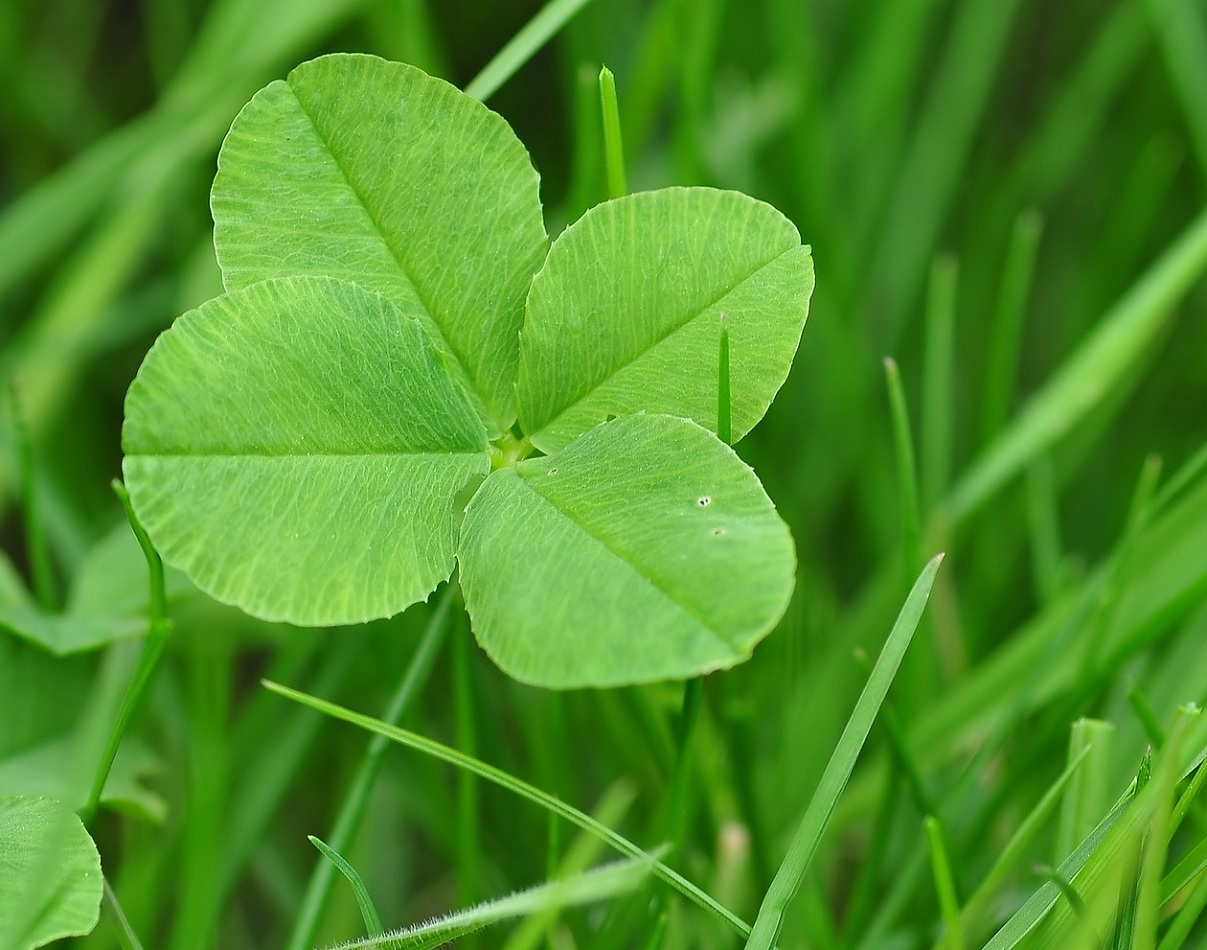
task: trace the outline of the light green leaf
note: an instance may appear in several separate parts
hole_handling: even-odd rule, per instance
[[[79,732],[65,732],[19,754],[0,757],[0,795],[31,795],[54,799],[73,809],[83,808],[88,800],[90,775],[87,770],[95,758],[97,752],[81,743]],[[137,816],[146,821],[160,823],[167,818],[167,803],[147,785],[147,781],[162,770],[162,764],[147,747],[128,736],[120,748],[105,786],[102,802],[109,807]],[[38,714],[36,709],[17,710],[19,714]]]
[[[146,561],[129,526],[123,521],[96,543],[86,555],[73,582],[66,609],[60,613],[51,613],[40,609],[7,559],[0,558],[0,626],[59,655],[94,649],[119,639],[141,636],[147,632],[146,612],[148,593]],[[178,597],[195,589],[178,571],[168,571],[166,577],[168,597]]]
[[[636,415],[599,426],[556,455],[534,459],[492,473],[467,508],[459,554],[462,586],[478,640],[499,666],[516,679],[548,687],[607,686],[693,676],[741,663],[784,614],[794,586],[795,554],[791,536],[752,470],[710,433],[688,420],[656,415]]]
[[[454,495],[475,475],[488,469],[485,432],[466,395],[423,330],[389,301],[348,282],[317,278],[271,280],[209,302],[180,318],[152,347],[126,399],[124,478],[136,511],[166,561],[180,568],[203,590],[260,618],[312,625],[351,623],[394,614],[428,595],[452,570],[455,538]]]
[[[60,938],[88,934],[97,924],[102,893],[102,877],[98,850],[78,817],[60,803],[49,799],[26,797],[0,798],[0,945],[11,950],[30,950]]]
[[[717,360],[721,313],[727,313],[731,345],[732,435],[738,441],[760,420],[788,375],[806,318],[813,281],[812,259],[792,223],[770,206],[742,194],[705,188],[673,188],[629,196],[597,206],[559,236],[531,287],[520,345],[518,392],[520,422],[533,443],[548,454],[608,418],[644,410],[686,417],[715,430],[717,406]]]
[[[83,650],[94,649],[116,640],[137,636],[146,631],[146,620],[132,614],[107,614],[66,612],[52,613],[39,608],[28,591],[22,590],[18,593],[7,591],[0,605],[0,627],[47,650],[60,655]]]
[[[547,246],[535,172],[526,151],[506,122],[473,98],[415,68],[365,55],[339,54],[306,62],[258,93],[239,115],[223,145],[212,193],[216,247],[228,291],[269,278],[296,275],[334,276],[354,281],[385,296],[423,325],[454,356],[501,432],[515,420],[513,392],[524,299]]]

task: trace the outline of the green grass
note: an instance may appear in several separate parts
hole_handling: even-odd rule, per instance
[[[477,0],[180,0],[127,4],[18,0],[0,11],[0,335],[6,406],[0,425],[0,501],[4,506],[0,623],[12,628],[40,602],[125,626],[113,646],[60,655],[0,629],[0,795],[48,794],[88,819],[107,883],[98,930],[67,947],[324,947],[365,937],[356,893],[306,836],[319,837],[354,870],[387,932],[452,914],[463,947],[740,948],[751,925],[760,947],[866,950],[1101,946],[1191,950],[1207,940],[1207,816],[1201,794],[1207,722],[1183,705],[1207,702],[1207,72],[1207,10],[1188,0],[1011,0],[597,1],[503,4]],[[682,683],[551,693],[500,674],[469,637],[455,585],[395,619],[327,632],[265,624],[196,596],[168,569],[165,606],[151,606],[139,541],[87,556],[126,517],[112,492],[124,392],[152,340],[178,314],[221,292],[206,197],[221,136],[250,94],[305,59],[337,49],[406,59],[483,97],[513,125],[537,166],[551,235],[612,193],[694,183],[743,190],[782,209],[813,248],[818,285],[794,370],[761,426],[737,444],[794,532],[800,568],[789,614],[743,666],[699,680],[685,704]],[[896,677],[874,666],[923,563],[947,553]],[[316,698],[317,711],[261,687],[262,678]],[[108,779],[94,816],[89,790],[107,767]],[[615,866],[595,834],[636,862]],[[443,758],[396,747],[399,736]]]

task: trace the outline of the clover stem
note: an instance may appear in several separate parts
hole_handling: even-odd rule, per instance
[[[95,771],[88,799],[80,814],[86,826],[91,823],[99,806],[105,783],[125,732],[157,664],[172,629],[172,623],[165,615],[166,598],[162,560],[135,514],[127,491],[122,483],[115,480],[113,486],[147,560],[149,573],[149,624],[148,633],[133,677],[127,688],[104,750]]]
[[[532,454],[534,447],[526,437],[517,437],[511,433],[505,433],[490,444],[489,449],[492,471],[507,467],[512,467]]]

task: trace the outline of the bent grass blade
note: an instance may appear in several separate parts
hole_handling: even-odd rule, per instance
[[[599,838],[624,855],[636,859],[650,859],[649,853],[585,813],[537,788],[501,770],[433,740],[271,681],[262,679],[262,684],[270,691],[332,717],[360,727],[390,740],[425,753],[476,775],[535,803]],[[671,886],[693,903],[719,917],[745,939],[751,932],[750,926],[702,890],[659,860],[653,860],[649,872]]]

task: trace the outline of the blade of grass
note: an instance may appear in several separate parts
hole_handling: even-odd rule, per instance
[[[928,562],[906,600],[865,687],[860,696],[806,811],[786,856],[765,896],[746,946],[747,950],[771,950],[779,936],[785,913],[799,889],[843,789],[920,620],[943,555],[939,554]]]
[[[1047,454],[1039,454],[1027,468],[1026,489],[1027,514],[1032,564],[1033,583],[1038,600],[1045,605],[1051,605],[1061,593],[1064,582],[1062,545],[1059,504],[1051,462]]]
[[[1158,946],[1158,950],[1179,950],[1184,946],[1207,905],[1207,875],[1200,877],[1191,893],[1178,911]]]
[[[732,441],[731,417],[730,339],[728,329],[728,314],[722,311],[720,318],[719,352],[718,357],[718,389],[717,434],[721,441],[728,444]]]
[[[1043,226],[1043,218],[1036,210],[1027,210],[1016,217],[1006,256],[992,321],[985,376],[981,391],[982,406],[980,434],[980,445],[987,445],[1003,426],[1009,415],[1015,395],[1016,380],[1028,299]]]
[[[583,62],[574,73],[573,94],[573,143],[570,160],[569,177],[564,212],[567,221],[576,220],[606,195],[600,184],[606,173],[601,167],[604,153],[601,124],[599,117],[599,91],[596,73],[591,65]],[[553,234],[559,231],[551,222],[548,231]]]
[[[463,906],[470,906],[479,901],[479,855],[481,848],[481,837],[478,783],[473,773],[459,771],[457,775],[456,800],[456,854],[458,903]],[[455,747],[476,758],[478,741],[474,715],[474,686],[471,667],[471,634],[463,621],[458,626],[452,645],[452,685]],[[476,946],[472,936],[466,940],[470,950]]]
[[[1038,130],[1029,137],[1023,155],[1016,164],[1011,193],[1030,203],[1043,202],[1069,180],[1082,165],[1118,98],[1126,91],[1128,80],[1141,64],[1152,36],[1144,4],[1131,0],[1118,0],[1110,14],[1097,19],[1101,26],[1085,54],[1068,76],[1056,84],[1058,91]]]
[[[57,603],[56,585],[52,560],[39,501],[38,480],[31,437],[17,389],[10,385],[9,394],[9,412],[18,463],[22,513],[25,533],[26,556],[29,562],[35,598],[39,606],[46,611],[55,610]]]
[[[551,38],[591,0],[550,0],[483,68],[465,87],[465,94],[485,102],[505,83]]]
[[[1202,104],[1207,101],[1207,26],[1204,22],[1202,7],[1191,0],[1149,0],[1148,6],[1160,45],[1185,117],[1202,172],[1207,176],[1207,115]]]
[[[388,948],[392,950],[433,950],[499,921],[541,913],[557,908],[597,902],[615,897],[632,890],[650,873],[654,860],[649,856],[614,863],[567,879],[550,882],[460,911],[415,927],[390,932],[377,937],[340,944],[330,950],[368,950],[372,948]]]
[[[924,824],[936,890],[946,933],[940,945],[947,950],[964,950],[964,936],[958,898],[942,827],[938,819],[928,814],[924,820]]]
[[[503,771],[430,739],[268,680],[262,680],[264,687],[272,692],[331,717],[344,721],[473,773],[556,814],[575,825],[599,837],[620,853],[633,858],[647,858],[647,852],[576,808]],[[718,903],[709,895],[660,861],[655,861],[652,867],[652,873],[698,906],[718,916],[744,938],[750,933],[749,925]]]
[[[548,876],[550,880],[564,880],[583,873],[598,859],[604,843],[593,835],[581,833],[570,846],[565,855]],[[544,935],[552,929],[558,918],[560,908],[553,907],[532,915],[513,931],[501,950],[535,950]],[[635,788],[628,782],[622,779],[613,784],[601,798],[591,815],[608,828],[619,825],[631,807],[636,794]],[[555,815],[549,814],[551,826],[559,826]]]
[[[923,498],[928,510],[932,510],[950,483],[954,421],[953,404],[954,330],[958,269],[957,260],[949,255],[939,255],[932,264],[926,312],[922,415],[922,455],[921,464]]]
[[[614,199],[625,196],[627,192],[623,143],[620,124],[615,79],[611,71],[604,65],[599,74],[599,89],[602,113],[605,164],[609,196]]]
[[[447,631],[453,587],[449,584],[440,593],[428,625],[397,689],[390,699],[382,718],[387,723],[396,724],[408,710],[428,678]],[[349,848],[362,819],[389,744],[386,738],[378,735],[372,738],[344,798],[328,838],[336,850],[342,851]],[[318,926],[334,882],[334,869],[328,861],[318,861],[313,870],[286,946],[288,950],[303,950],[313,945]]]
[[[308,839],[314,846],[345,878],[352,889],[364,922],[366,930],[370,937],[379,937],[384,931],[379,915],[363,880],[353,866],[340,854],[316,836],[308,835]]]
[[[1078,891],[1087,897],[1088,919],[1096,925],[1117,906],[1121,876],[1128,862],[1127,855],[1133,854],[1161,802],[1167,774],[1174,780],[1202,762],[1205,751],[1201,745],[1207,737],[1207,719],[1199,716],[1185,721],[1181,747],[1199,750],[1192,755],[1177,752],[1170,743],[1162,753],[1162,760],[1153,764],[1152,773],[1162,777],[1160,781],[1142,782],[1145,768],[1090,836],[1062,864],[1058,872],[1063,881],[1078,882]],[[1026,938],[1028,950],[1063,950],[1079,925],[1066,908],[1058,907],[1059,889],[1050,881],[1037,890],[985,946],[985,950],[1009,950]],[[1165,771],[1165,759],[1171,759],[1169,770]]]
[[[1138,685],[1134,685],[1128,690],[1127,699],[1149,742],[1155,750],[1160,751],[1166,740],[1165,732],[1150,702]]]
[[[1141,356],[1166,323],[1168,312],[1207,268],[1207,212],[1202,213],[1102,320],[1096,329],[1039,392],[1023,408],[1013,423],[967,470],[948,495],[943,507],[953,521],[959,522],[972,514],[1038,455],[1064,435],[1091,410]]]
[[[103,880],[103,906],[109,916],[114,938],[122,950],[143,950],[142,946],[106,876]]]
[[[912,576],[922,556],[922,539],[921,518],[912,432],[899,370],[895,361],[890,357],[883,360],[889,397],[903,533],[904,564]]]
[[[1110,772],[1114,749],[1114,726],[1108,722],[1082,718],[1073,723],[1070,731],[1067,757],[1069,762],[1084,760],[1085,764],[1071,781],[1063,799],[1054,847],[1054,859],[1059,863],[1073,851],[1077,844],[1086,838],[1110,807]]]
[[[1160,919],[1161,889],[1162,878],[1168,852],[1171,812],[1174,807],[1179,768],[1178,751],[1186,731],[1186,714],[1182,714],[1172,730],[1166,754],[1161,756],[1159,768],[1153,778],[1153,784],[1157,786],[1157,800],[1152,818],[1147,828],[1137,896],[1133,937],[1129,950],[1155,950]]]
[[[874,335],[881,347],[893,348],[910,315],[961,174],[989,96],[1015,15],[1020,5],[1019,0],[1000,0],[990,3],[957,4],[912,140],[901,168],[873,264],[870,285],[874,311],[883,322]]]
[[[1207,770],[1199,766],[1186,789],[1174,808],[1170,822],[1171,835],[1176,832],[1186,817],[1197,796],[1207,781]]]
[[[1077,758],[1073,759],[1017,828],[961,911],[962,927],[965,933],[971,933],[979,926],[996,891],[1032,842],[1061,801],[1069,783],[1083,763],[1088,750],[1084,748]],[[941,943],[936,945],[935,950],[941,950]]]

